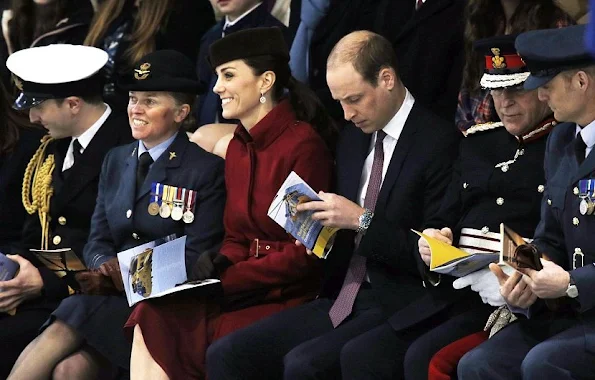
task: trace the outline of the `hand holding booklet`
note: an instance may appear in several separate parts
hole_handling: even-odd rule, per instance
[[[75,278],[75,274],[79,272],[87,269],[85,265],[71,248],[64,248],[63,249],[45,250],[29,249],[43,265],[53,272],[60,278],[67,283],[68,286],[74,290],[80,291],[80,286]]]
[[[208,279],[201,281],[187,283],[185,256],[186,236],[175,239],[175,235],[170,236],[135,247],[118,253],[118,259],[126,296],[130,307],[145,299],[156,298],[181,291],[220,283],[219,279]]]
[[[412,231],[427,241],[430,247],[431,255],[430,270],[438,273],[445,274],[457,277],[461,277],[486,267],[491,263],[508,264],[514,264],[513,259],[518,246],[526,243],[524,239],[502,223],[500,225],[500,248],[499,252],[463,250],[428,236],[420,232],[413,230]]]
[[[319,258],[325,258],[332,246],[333,238],[338,229],[324,226],[318,221],[312,219],[312,215],[314,211],[297,212],[297,206],[302,203],[321,200],[313,189],[306,183],[296,173],[292,171],[286,179],[277,193],[270,206],[267,214],[272,219]]]

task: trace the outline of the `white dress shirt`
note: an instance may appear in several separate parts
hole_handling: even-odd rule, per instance
[[[223,29],[224,30],[231,26],[235,25],[237,23],[246,16],[263,3],[261,2],[260,2],[254,6],[232,21],[229,20],[228,16],[225,16],[225,23]],[[223,32],[221,36],[224,36]]]
[[[90,143],[93,138],[99,130],[111,113],[112,111],[109,105],[104,103],[106,107],[105,111],[99,119],[89,128],[85,132],[79,136],[73,136],[70,143],[63,163],[62,172],[63,172],[71,168],[74,164],[73,142],[76,138],[81,145],[81,149],[80,153],[82,154]]]
[[[392,156],[405,123],[414,104],[415,100],[411,93],[406,88],[406,93],[404,101],[398,111],[382,130],[388,135],[383,140],[384,162],[383,160],[382,181],[385,178]],[[374,148],[377,132],[374,132],[374,136],[371,140],[370,145],[369,152],[366,158],[360,179],[360,185],[357,198],[359,206],[363,207],[372,168],[374,156]]]
[[[586,146],[585,153],[585,157],[587,157],[593,148],[595,144],[595,121],[582,128],[577,124],[576,128],[576,132],[577,136],[580,133],[583,140]]]

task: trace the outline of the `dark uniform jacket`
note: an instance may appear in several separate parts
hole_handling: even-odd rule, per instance
[[[224,161],[190,142],[185,132],[179,132],[173,142],[151,167],[140,189],[135,191],[135,182],[138,159],[138,142],[117,148],[108,153],[103,166],[96,207],[91,223],[91,233],[84,251],[84,258],[88,267],[96,268],[122,251],[174,233],[180,236],[187,235],[186,246],[186,264],[189,269],[201,253],[212,248],[221,241],[223,234],[223,225],[222,221],[225,198],[224,178],[223,173]],[[195,217],[193,223],[186,223],[168,218],[166,219],[148,214],[148,207],[153,198],[151,194],[153,182],[165,184],[197,191],[194,213]]]
[[[51,142],[47,148],[46,155],[54,154],[55,164],[52,179],[54,194],[51,199],[49,215],[50,219],[49,230],[49,249],[70,248],[82,259],[83,249],[89,234],[91,220],[97,199],[97,194],[102,162],[107,152],[113,147],[127,143],[132,140],[130,128],[126,118],[117,116],[112,113],[97,132],[83,153],[66,175],[62,171],[62,166],[71,138],[62,139]],[[38,213],[27,216],[23,233],[23,239],[19,253],[37,266],[40,270],[44,283],[44,293],[47,298],[58,300],[68,295],[67,286],[52,272],[47,269],[29,253],[29,249],[41,249],[41,228]]]
[[[501,223],[505,224],[523,237],[532,238],[540,218],[541,201],[545,187],[545,179],[543,165],[546,143],[550,131],[556,123],[548,119],[532,131],[524,135],[524,140],[522,144],[499,123],[493,124],[489,129],[472,127],[460,145],[460,153],[454,169],[452,179],[445,194],[440,210],[428,223],[428,227],[440,229],[448,226],[453,232],[453,242],[457,246],[462,228],[471,228],[482,231],[499,233]],[[428,277],[429,297],[418,300],[418,309],[421,315],[429,316],[457,302],[467,310],[482,305],[479,296],[468,288],[456,290],[451,286],[456,277],[442,275],[440,283],[435,287],[429,284],[437,281],[437,276],[425,269]]]
[[[557,126],[548,140],[545,161],[546,189],[542,203],[541,220],[536,230],[534,243],[539,247],[540,251],[569,272],[574,280],[579,293],[575,307],[578,312],[576,320],[584,325],[587,350],[595,353],[595,299],[593,295],[595,288],[595,245],[592,233],[595,229],[595,215],[583,215],[578,211],[581,200],[578,187],[581,179],[595,179],[595,154],[592,150],[580,166],[576,159],[573,146],[577,127],[574,123],[564,123]],[[529,314],[538,314],[543,303],[538,300]]]
[[[459,135],[453,124],[441,120],[416,101],[406,121],[393,154],[378,197],[374,216],[368,229],[355,253],[367,257],[367,270],[372,288],[377,291],[379,301],[389,313],[403,307],[424,295],[427,291],[422,284],[421,259],[417,251],[417,237],[409,229],[422,229],[439,209],[441,200],[452,175],[452,165],[457,154]],[[337,193],[355,202],[360,182],[360,178],[365,159],[369,152],[371,135],[364,134],[361,130],[350,124],[344,128],[337,149]],[[325,262],[326,268],[326,278],[322,295],[331,298],[336,297],[342,285],[351,256],[354,252],[354,231],[341,230],[338,234],[332,251]]]

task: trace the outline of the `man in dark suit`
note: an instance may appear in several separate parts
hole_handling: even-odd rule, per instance
[[[595,155],[592,151],[595,141],[595,60],[586,51],[584,41],[585,25],[564,28],[533,31],[521,34],[516,41],[517,51],[532,72],[524,86],[527,90],[538,88],[539,99],[548,103],[556,119],[567,122],[555,126],[547,143],[545,157],[546,187],[541,209],[541,218],[532,243],[547,260],[541,259],[542,270],[525,269],[522,276],[516,273],[508,277],[495,266],[490,267],[499,278],[502,295],[513,311],[518,312],[519,320],[503,329],[487,341],[465,355],[458,364],[459,379],[508,379],[515,378],[549,380],[592,378],[595,371],[595,296],[595,245],[593,241],[594,218]]]
[[[31,254],[29,249],[51,249],[70,248],[82,258],[83,249],[88,237],[91,219],[96,202],[99,178],[103,158],[109,149],[133,140],[126,119],[113,116],[110,107],[101,100],[101,85],[97,73],[107,61],[107,54],[96,48],[69,45],[54,45],[23,50],[12,55],[7,62],[23,91],[13,105],[18,109],[29,109],[30,121],[44,125],[52,140],[44,139],[39,151],[41,155],[33,158],[25,180],[24,205],[30,214],[25,222],[21,247],[12,258],[20,264],[19,274],[12,280],[0,283],[0,312],[6,313],[16,308],[16,316],[0,315],[0,350],[3,354],[0,367],[0,377],[6,376],[20,352],[37,334],[39,328],[62,299],[74,291]],[[45,163],[54,169],[44,177],[48,182],[36,187],[32,186],[33,180],[43,181],[42,171],[34,168],[37,164]],[[44,192],[51,195],[47,204],[40,197]],[[55,68],[52,70],[39,70],[40,65]]]
[[[419,102],[446,120],[451,121],[455,114],[458,93],[460,89],[464,62],[464,48],[463,44],[465,0],[410,0],[402,1],[382,0],[377,11],[380,18],[376,23],[374,30],[388,38],[392,43],[398,58],[398,71],[404,83]]]
[[[400,81],[395,70],[396,58],[388,40],[371,32],[362,31],[349,34],[340,41],[329,56],[327,78],[333,96],[343,107],[345,119],[353,123],[345,127],[337,146],[337,194],[319,193],[322,200],[297,206],[299,211],[312,210],[314,218],[326,225],[341,228],[326,262],[325,284],[319,298],[311,303],[285,311],[215,342],[206,355],[209,378],[225,379],[276,378],[294,379],[339,378],[342,350],[353,339],[385,321],[389,316],[426,292],[419,269],[423,262],[414,250],[417,239],[410,229],[420,229],[438,207],[451,173],[451,165],[457,151],[458,134],[452,125],[442,121],[417,103]]]
[[[278,27],[285,31],[288,29],[278,20],[269,13],[267,5],[258,0],[229,0],[222,2],[217,2],[216,6],[225,17],[205,33],[201,40],[197,63],[197,71],[199,80],[206,86],[206,93],[199,98],[196,109],[196,116],[199,126],[216,122],[221,123],[232,122],[223,118],[221,114],[221,99],[212,90],[216,82],[217,77],[207,59],[210,45],[224,36],[245,29],[259,27]],[[286,41],[290,40],[286,32]]]

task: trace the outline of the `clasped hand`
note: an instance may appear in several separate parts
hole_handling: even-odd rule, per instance
[[[423,234],[441,241],[447,244],[452,245],[453,235],[449,227],[445,227],[440,230],[431,228],[426,229],[422,232]],[[429,245],[426,239],[420,237],[418,241],[418,247],[420,255],[422,259],[427,266],[430,266],[431,258],[431,253]]]
[[[98,269],[80,272],[75,275],[75,278],[80,285],[82,293],[89,295],[116,295],[122,293],[124,289],[122,278],[117,257],[113,258],[102,264]]]
[[[7,281],[0,281],[0,312],[7,312],[14,309],[26,300],[40,296],[43,285],[43,281],[39,271],[33,264],[19,255],[7,255],[8,258],[18,263],[20,268],[16,277]]]

